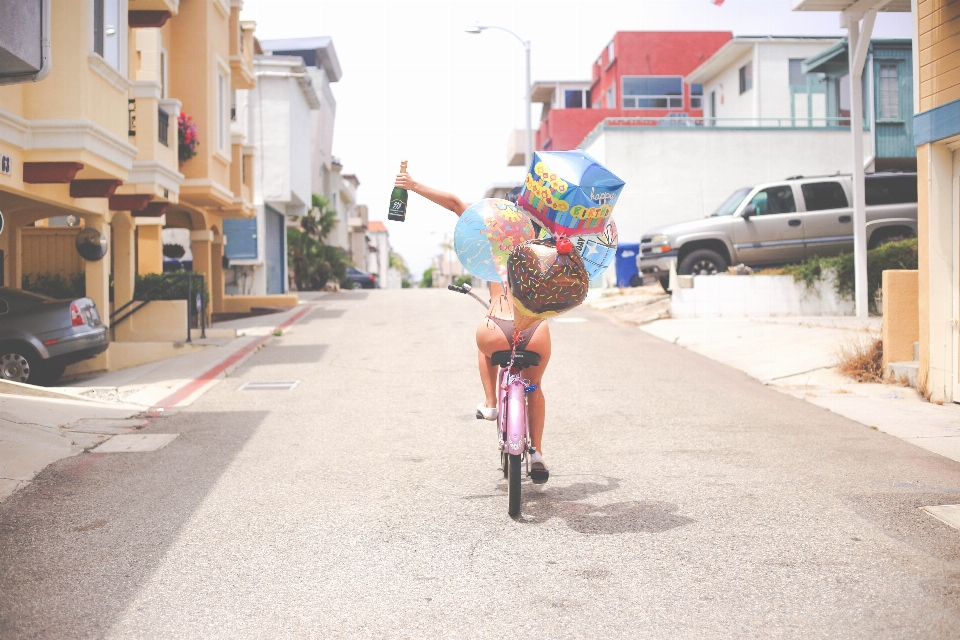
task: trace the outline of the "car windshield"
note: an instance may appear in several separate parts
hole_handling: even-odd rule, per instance
[[[750,192],[753,188],[741,188],[733,193],[710,217],[721,216],[727,216],[732,215]]]

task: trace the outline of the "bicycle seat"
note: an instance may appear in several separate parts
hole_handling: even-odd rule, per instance
[[[540,355],[535,352],[523,350],[516,350],[514,358],[514,367],[521,369],[532,366],[538,366],[540,362]],[[508,350],[494,352],[491,358],[492,364],[501,367],[505,367],[509,365],[512,351]]]

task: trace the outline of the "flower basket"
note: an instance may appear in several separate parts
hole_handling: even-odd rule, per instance
[[[199,145],[196,125],[191,116],[181,112],[178,118],[178,152],[179,166],[183,166],[188,161],[197,155],[196,149]]]

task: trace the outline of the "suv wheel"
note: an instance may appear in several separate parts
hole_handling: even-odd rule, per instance
[[[678,269],[679,275],[715,275],[719,273],[723,273],[727,271],[727,266],[726,262],[722,256],[716,252],[708,249],[699,249],[693,251],[680,262]]]

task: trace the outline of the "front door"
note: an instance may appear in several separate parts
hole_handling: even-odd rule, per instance
[[[804,256],[804,232],[801,219],[797,213],[793,189],[789,184],[761,189],[749,201],[756,209],[756,214],[748,218],[739,217],[733,221],[734,242],[738,260],[748,265],[779,264],[800,261]]]
[[[853,248],[853,211],[849,204],[847,196],[841,183],[837,181],[824,181],[820,182],[801,184],[801,191],[806,211],[801,214],[805,236],[805,253],[807,258],[836,256],[842,252],[850,252]]]
[[[279,294],[284,293],[285,232],[285,223],[283,215],[269,206],[264,206],[266,290],[267,294]]]

